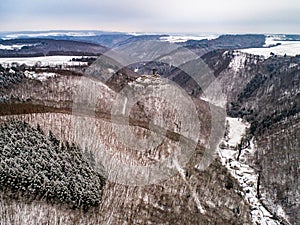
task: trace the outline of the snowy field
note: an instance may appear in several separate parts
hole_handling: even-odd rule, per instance
[[[265,57],[266,58],[270,57],[271,52],[275,54],[276,55],[282,55],[294,56],[300,54],[300,41],[290,41],[280,40],[280,38],[271,36],[266,38],[266,42],[264,47],[260,48],[258,48],[240,49],[240,51],[256,55],[261,55]],[[275,46],[273,45],[279,44],[280,42],[280,45]]]
[[[25,47],[34,46],[37,44],[25,44],[27,45],[23,44],[19,44],[9,45],[4,45],[0,44],[0,50],[20,50],[21,48],[27,46]]]
[[[87,65],[87,62],[83,62],[71,61],[73,57],[74,58],[81,58],[81,56],[46,56],[42,57],[34,57],[14,58],[0,58],[0,64],[4,65],[2,66],[7,66],[13,64],[11,63],[25,64],[29,66],[33,66],[38,63],[39,64],[42,66],[50,66],[63,65],[70,66],[83,65]]]
[[[206,39],[210,40],[215,39],[219,36],[217,35],[213,35],[214,34],[210,35],[198,35],[200,36],[192,35],[172,35],[160,38],[161,41],[165,41],[173,43],[185,42],[189,40],[202,40]]]
[[[221,159],[223,165],[227,168],[230,173],[239,183],[243,190],[242,194],[251,207],[251,215],[253,224],[268,225],[279,225],[280,223],[272,218],[273,217],[260,202],[260,201],[257,197],[257,189],[258,175],[257,171],[248,165],[247,164],[247,158],[255,153],[255,147],[252,140],[249,146],[243,150],[239,160],[237,160],[238,150],[233,148],[240,143],[241,139],[245,132],[245,129],[250,125],[237,118],[231,118],[227,117],[227,123],[229,126],[229,132],[227,136],[221,141],[222,145],[228,147],[223,147],[218,149],[218,153]],[[277,215],[286,218],[286,216],[281,206],[277,205]]]
[[[55,31],[51,32],[41,32],[25,33],[27,32],[21,33],[14,33],[5,35],[1,38],[4,40],[14,39],[19,38],[25,37],[30,38],[40,37],[57,36],[74,36],[78,37],[83,36],[93,36],[97,35],[93,32],[75,31],[70,31],[64,32]]]

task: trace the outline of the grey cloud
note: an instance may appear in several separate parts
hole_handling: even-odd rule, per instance
[[[239,32],[243,26],[243,31],[249,28],[249,32],[255,32],[255,23],[259,26],[266,26],[266,29],[272,25],[273,31],[278,24],[277,32],[282,32],[287,29],[297,31],[300,19],[300,5],[297,0],[291,0],[279,1],[267,0],[263,1],[259,0],[246,1],[236,0],[211,0],[207,1],[191,0],[166,0],[162,1],[148,0],[87,0],[83,1],[75,0],[53,0],[49,1],[31,0],[25,0],[21,1],[13,0],[4,0],[0,7],[0,28],[4,27],[11,27],[12,30],[19,30],[25,27],[32,27],[43,22],[45,26],[58,29],[65,28],[66,23],[70,26],[75,27],[82,25],[87,29],[102,27],[104,28],[115,27],[122,30],[141,31],[182,31],[188,29],[195,32],[217,30],[215,31],[227,29],[227,32]],[[290,25],[284,27],[282,23]],[[293,28],[291,24],[295,24]]]

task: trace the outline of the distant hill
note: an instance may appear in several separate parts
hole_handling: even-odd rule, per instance
[[[69,40],[56,40],[45,38],[29,38],[27,39],[18,39],[4,40],[0,41],[0,57],[25,57],[42,56],[61,55],[96,56],[102,54],[108,49],[102,45],[84,42]]]
[[[194,47],[212,47],[220,49],[228,49],[245,48],[249,48],[262,47],[265,43],[265,35],[261,34],[246,34],[242,35],[222,35],[219,37],[215,39],[209,40],[206,39],[202,40],[190,40],[186,42],[185,46],[189,47],[193,46]]]

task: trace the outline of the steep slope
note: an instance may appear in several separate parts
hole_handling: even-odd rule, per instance
[[[155,89],[162,90],[161,78],[156,76],[139,76],[126,68],[118,72],[118,68],[106,65],[88,73],[91,77],[69,76],[60,75],[43,80],[30,79],[21,77],[12,82],[5,75],[3,80],[7,81],[7,86],[1,93],[6,102],[1,105],[1,121],[14,117],[28,122],[33,125],[39,123],[46,133],[51,129],[60,139],[80,144],[83,148],[89,147],[95,156],[96,162],[101,162],[104,153],[112,155],[111,160],[119,159],[121,166],[104,167],[108,175],[118,171],[127,171],[127,165],[132,164],[141,166],[154,164],[169,157],[177,148],[181,137],[197,147],[189,162],[184,166],[175,160],[172,165],[176,172],[170,179],[148,186],[134,187],[110,181],[104,186],[102,203],[96,211],[86,216],[74,211],[67,217],[63,212],[55,217],[62,221],[71,221],[74,216],[84,223],[103,223],[109,220],[113,224],[127,223],[140,224],[150,223],[161,224],[250,224],[250,209],[244,198],[244,194],[249,201],[255,197],[255,204],[268,210],[267,217],[279,218],[284,224],[288,221],[295,225],[299,220],[299,183],[297,178],[299,174],[299,142],[297,138],[299,131],[299,57],[274,57],[267,59],[237,51],[217,50],[206,53],[211,47],[196,46],[190,48],[203,49],[198,52],[213,71],[216,78],[219,82],[226,97],[228,116],[241,117],[250,123],[250,128],[242,141],[231,149],[237,154],[234,163],[226,169],[217,158],[205,171],[198,170],[197,166],[205,154],[205,147],[208,143],[211,117],[209,104],[198,98],[208,99],[203,94],[201,88],[186,74],[177,68],[161,63],[152,62],[132,65],[133,69],[142,74],[155,68],[162,77],[166,77],[174,81],[196,98],[192,98],[198,112],[200,131],[198,144],[180,133],[181,128],[176,109],[169,109],[167,103],[158,99],[146,98],[138,101],[130,108],[129,117],[130,130],[126,134],[134,134],[142,140],[154,134],[159,135],[167,128],[166,135],[161,144],[145,152],[124,145],[116,134],[115,126],[122,127],[124,122],[123,117],[128,112],[125,105],[119,118],[114,118],[111,113],[115,106],[115,101],[124,87],[131,86],[147,97],[147,92],[142,91],[149,85]],[[256,181],[257,187],[250,197],[240,184],[238,175],[233,177],[229,173],[233,164],[241,166],[244,162],[249,171],[259,175]],[[218,39],[217,48],[235,48],[257,46],[262,44],[262,37],[248,37],[234,44],[226,42],[237,37],[229,37]],[[250,157],[238,159],[248,150],[242,148],[253,136],[256,150]],[[39,203],[14,203],[15,211],[20,205],[33,211]],[[101,83],[100,73],[111,77],[106,84]],[[250,201],[251,214],[256,214]],[[49,213],[50,208],[45,207],[43,213]],[[133,175],[127,181],[134,182]],[[78,96],[87,96],[83,100]],[[152,121],[158,122],[154,127]],[[164,118],[165,124],[160,121]]]
[[[250,136],[254,136],[257,150],[256,155],[251,162],[260,175],[260,191],[259,196],[264,205],[275,215],[280,215],[281,206],[287,215],[289,220],[292,224],[296,224],[299,220],[299,183],[297,178],[299,174],[299,161],[294,159],[299,158],[299,142],[297,138],[299,133],[300,89],[300,76],[299,57],[284,57],[274,56],[267,59],[245,53],[237,52],[228,52],[224,53],[220,53],[218,57],[207,55],[206,60],[217,74],[217,78],[223,87],[223,92],[226,94],[228,103],[227,108],[228,115],[235,117],[240,117],[246,119],[251,125],[248,132]],[[220,61],[227,61],[228,56],[231,60],[226,68],[219,70]]]
[[[84,155],[82,150],[77,145],[66,143],[62,143],[50,132],[49,138],[46,137],[39,127],[36,129],[31,127],[26,123],[15,121],[11,121],[0,126],[0,151],[1,159],[0,164],[1,170],[0,190],[8,196],[18,198],[27,201],[31,199],[40,199],[52,203],[66,204],[70,207],[77,208],[81,207],[87,209],[92,206],[97,206],[101,200],[101,190],[105,183],[104,177],[93,169]]]
[[[299,80],[299,57],[283,57],[275,56],[265,59],[262,57],[237,51],[214,50],[202,56],[202,58],[213,71],[216,78],[221,86],[227,101],[227,112],[229,116],[245,118],[251,125],[248,131],[247,139],[254,136],[257,150],[256,156],[250,163],[260,175],[260,200],[274,216],[282,216],[281,209],[288,215],[288,220],[294,224],[299,220],[298,208],[299,195],[298,191],[299,187],[299,183],[295,177],[297,178],[299,173],[299,163],[293,159],[299,157],[299,148],[297,140],[294,135],[299,133],[299,108],[300,104],[299,89],[300,85]],[[176,81],[190,93],[205,99],[209,96],[203,96],[202,92],[198,85],[188,75],[176,68],[165,64],[159,64],[155,62],[146,63],[132,66],[140,71],[148,71],[152,68],[156,68],[161,76],[164,76]],[[277,171],[276,176],[273,171]]]
[[[112,224],[210,224],[249,224],[250,218],[249,206],[236,190],[240,189],[237,182],[232,181],[232,187],[228,188],[227,183],[231,176],[217,159],[204,171],[195,169],[204,156],[210,129],[210,114],[208,104],[201,100],[195,100],[199,119],[200,131],[197,144],[188,138],[188,132],[181,134],[180,117],[176,114],[177,109],[168,108],[166,103],[158,98],[148,98],[139,100],[131,109],[129,116],[130,132],[135,135],[141,140],[154,135],[160,135],[164,127],[159,123],[154,126],[150,122],[154,120],[157,113],[165,120],[166,134],[159,145],[144,151],[140,151],[124,144],[116,135],[115,126],[122,128],[117,119],[112,119],[111,112],[117,93],[104,84],[91,77],[69,76],[59,75],[42,80],[23,78],[20,83],[8,87],[4,91],[7,101],[1,105],[1,120],[7,121],[12,118],[23,120],[34,126],[38,123],[45,133],[51,130],[60,140],[78,143],[84,150],[87,146],[91,151],[97,166],[102,162],[105,156],[110,156],[109,160],[103,162],[104,168],[97,168],[105,173],[109,177],[102,191],[102,199],[98,207],[84,214],[78,210],[70,211],[57,206],[47,206],[42,202],[35,201],[29,202],[21,202],[13,201],[6,197],[2,197],[1,204],[1,221],[12,221],[16,224],[23,220],[27,222],[28,214],[32,219],[33,223],[44,223],[46,218],[35,216],[50,214],[53,219],[47,222],[51,224],[79,223],[88,224],[103,224],[108,222]],[[115,181],[112,176],[117,175],[115,171],[127,171],[129,165],[142,166],[151,166],[171,157],[176,152],[180,145],[180,141],[196,147],[184,166],[181,158],[172,162],[172,172],[169,178],[150,185],[133,186]],[[160,78],[150,77],[143,79],[131,80],[127,83],[143,91],[143,84],[163,91],[164,85]],[[88,100],[82,109],[78,103],[74,114],[74,104],[81,102],[80,96],[87,96]],[[139,176],[131,176],[127,182],[137,182],[144,179],[143,174]],[[118,163],[107,168],[107,163],[114,162],[119,159]],[[92,103],[95,98],[96,107],[92,114],[90,110],[94,109]],[[27,215],[17,209],[21,208],[26,209]],[[12,214],[18,215],[10,220]],[[40,211],[36,212],[38,206]]]

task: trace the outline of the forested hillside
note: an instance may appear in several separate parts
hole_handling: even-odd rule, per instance
[[[32,128],[28,123],[13,120],[1,125],[0,130],[0,188],[1,192],[19,200],[43,200],[49,203],[54,203],[65,204],[73,208],[78,208],[82,207],[87,210],[90,207],[99,205],[101,199],[102,189],[105,184],[105,178],[95,170],[95,165],[88,150],[83,150],[78,146],[74,144],[64,143],[60,141],[50,132],[48,137],[44,134],[40,127]]]

